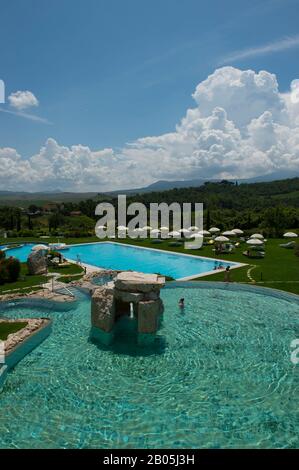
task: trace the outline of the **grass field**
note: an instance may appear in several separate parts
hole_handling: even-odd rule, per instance
[[[14,323],[8,322],[9,323],[4,322],[0,322],[0,340],[5,341],[7,338],[9,334],[14,333],[24,328],[27,324],[27,322],[12,322]]]
[[[29,276],[27,267],[26,263],[22,263],[21,268],[21,273],[18,281],[11,283],[7,283],[3,285],[0,285],[0,295],[4,293],[9,290],[24,291],[29,290],[33,290],[34,286],[37,286],[47,281],[46,276],[40,275],[33,275]]]
[[[246,243],[242,243],[236,250],[234,254],[222,254],[218,257],[213,250],[213,246],[204,246],[198,250],[185,250],[183,246],[179,247],[171,247],[168,240],[163,240],[162,243],[154,244],[150,239],[139,241],[128,239],[121,239],[113,241],[134,245],[166,250],[168,251],[222,259],[226,261],[248,263],[248,266],[242,267],[231,272],[231,279],[236,282],[249,283],[251,282],[247,275],[249,269],[252,268],[250,272],[252,278],[256,284],[283,290],[299,294],[299,258],[295,256],[294,251],[282,248],[278,245],[285,243],[285,239],[269,239],[266,243],[266,254],[264,259],[251,259],[246,257],[242,253],[247,247]],[[69,244],[96,242],[102,241],[95,237],[89,238],[82,238],[64,239],[63,241]],[[212,281],[223,281],[224,277],[223,273],[216,273],[211,275],[197,279],[201,281],[207,280]],[[41,239],[9,239],[9,242],[18,242],[35,241],[40,243]],[[56,242],[57,238],[45,240],[48,242]],[[74,272],[65,272],[65,274],[78,274]],[[5,240],[0,240],[0,244],[5,242]]]
[[[234,262],[248,263],[248,266],[238,268],[231,271],[231,280],[237,282],[250,283],[247,273],[250,268],[253,267],[250,273],[253,280],[258,284],[299,294],[299,258],[295,256],[294,251],[282,248],[278,245],[286,241],[281,239],[269,239],[266,243],[266,254],[264,259],[252,259],[247,257],[242,254],[247,248],[246,243],[242,243],[236,250],[234,254],[222,254],[217,256],[213,250],[213,246],[204,246],[199,250],[185,250],[184,247],[169,247],[167,240],[157,245],[148,240],[138,242],[131,240],[122,241],[131,244],[138,244],[138,246],[143,246],[162,249],[170,251],[221,259]],[[224,281],[224,274],[222,272],[198,278],[201,281],[207,280],[212,281]]]
[[[66,276],[79,275],[84,273],[84,269],[80,266],[76,264],[72,264],[68,266],[52,267],[51,267],[48,269],[49,273],[58,273],[62,276]]]
[[[84,275],[84,269],[80,266],[76,264],[72,264],[69,266],[65,266],[57,268],[55,267],[49,269],[49,272],[52,272],[59,273],[61,277],[59,278],[59,282],[68,283],[78,280]]]
[[[17,282],[11,282],[1,285],[0,286],[0,295],[12,291],[16,293],[21,292],[23,293],[35,291],[40,289],[40,285],[46,283],[49,279],[44,275],[34,276],[30,276],[28,273],[27,263],[22,263],[21,268],[21,273],[19,278]],[[84,269],[76,264],[73,264],[69,266],[53,267],[49,268],[48,273],[58,273],[62,276],[59,280],[63,282],[69,282],[80,279],[84,273]],[[24,243],[26,239],[18,239],[19,243]],[[13,242],[13,240],[9,240],[9,242]],[[0,246],[2,242],[4,241],[0,241]]]
[[[3,285],[0,285],[0,295],[12,291],[15,293],[33,291],[40,289],[39,285],[46,283],[48,280],[47,276],[43,275],[29,275],[26,263],[22,263],[21,268],[21,273],[20,277],[18,281],[13,283],[7,283]],[[84,269],[76,264],[72,264],[71,266],[49,268],[49,273],[59,273],[62,277],[58,280],[64,282],[69,282],[80,279],[84,273]]]

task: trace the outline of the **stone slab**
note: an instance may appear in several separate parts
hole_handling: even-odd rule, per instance
[[[115,279],[115,285],[116,289],[130,292],[135,293],[147,293],[152,291],[155,292],[159,292],[161,288],[165,286],[165,277],[154,274],[147,274],[131,271],[133,272],[123,272],[118,274]]]
[[[117,300],[121,300],[122,302],[133,303],[137,303],[143,300],[145,300],[144,298],[144,294],[142,293],[134,293],[126,291],[115,289],[114,293]]]

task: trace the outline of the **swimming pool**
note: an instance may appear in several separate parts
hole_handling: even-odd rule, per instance
[[[148,273],[157,273],[177,279],[182,279],[195,277],[213,271],[215,264],[219,265],[221,261],[213,259],[174,253],[161,250],[139,247],[110,242],[99,242],[86,244],[70,245],[67,249],[62,251],[63,255],[68,259],[75,261],[79,259],[83,263],[97,267],[115,270],[133,270]],[[15,256],[24,263],[31,251],[33,245],[28,244],[18,248],[8,250],[7,255]],[[224,267],[228,266],[235,267],[242,266],[242,264],[222,261],[221,264]]]
[[[28,257],[31,252],[32,248],[35,245],[32,243],[28,243],[15,248],[9,248],[9,245],[5,246],[6,250],[6,255],[7,257],[12,256],[17,258],[22,262],[26,262]]]
[[[299,369],[290,362],[290,342],[299,335],[299,303],[294,297],[277,293],[273,297],[256,288],[221,287],[197,282],[197,288],[190,287],[186,282],[161,291],[165,307],[164,318],[155,348],[143,349],[138,347],[133,332],[117,338],[111,347],[90,343],[90,298],[80,295],[80,301],[68,311],[47,305],[43,310],[40,305],[28,307],[15,302],[0,313],[12,318],[43,315],[53,318],[53,331],[49,338],[19,363],[9,374],[0,397],[0,448],[242,448],[299,448]],[[185,311],[178,310],[177,299],[185,297]]]
[[[201,257],[172,253],[166,251],[133,246],[110,242],[95,243],[70,246],[68,250],[64,253],[65,257],[74,260],[80,259],[84,263],[108,269],[125,270],[129,269],[146,273],[159,273],[176,279],[180,279],[200,275],[207,272],[213,271],[215,263],[219,264],[218,260]],[[237,266],[237,263],[221,262],[222,266]]]

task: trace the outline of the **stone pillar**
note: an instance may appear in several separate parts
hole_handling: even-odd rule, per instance
[[[162,307],[162,302],[160,298],[156,300],[152,300],[139,302],[138,307],[138,332],[143,334],[146,333],[154,333],[158,330],[159,324],[159,318],[163,310]]]
[[[104,331],[109,333],[113,329],[115,321],[115,307],[114,290],[110,288],[103,286],[95,290],[92,297],[91,306],[91,322],[93,327],[99,328]]]

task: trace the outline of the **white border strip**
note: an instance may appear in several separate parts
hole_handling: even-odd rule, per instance
[[[103,244],[110,244],[119,245],[123,246],[136,248],[142,250],[149,250],[154,252],[156,251],[161,252],[165,254],[176,256],[184,256],[194,258],[200,260],[218,261],[223,263],[230,264],[230,260],[225,260],[218,258],[211,258],[203,256],[194,255],[182,253],[174,252],[171,251],[147,247],[138,246],[119,242],[107,241],[100,242],[82,243],[67,245],[68,248],[75,246],[98,245]],[[190,280],[209,275],[214,274],[225,271],[225,268],[197,274],[181,278],[177,278],[176,281],[185,281]],[[240,263],[233,261],[231,261],[230,269],[234,269],[249,265],[246,263]],[[82,263],[81,261],[81,265],[95,270],[99,270],[106,269],[103,267],[95,266],[87,264]],[[69,261],[74,261],[73,259]]]

